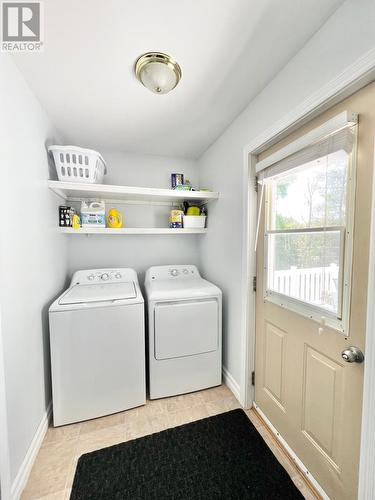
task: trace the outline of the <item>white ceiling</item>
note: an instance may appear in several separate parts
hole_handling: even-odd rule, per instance
[[[110,149],[182,157],[199,157],[248,103],[306,42],[343,1],[340,0],[86,0],[45,0],[45,48],[43,53],[18,55],[13,56],[30,86],[39,99],[66,142],[102,150]],[[133,66],[138,56],[147,51],[161,51],[171,54],[182,66],[183,76],[178,88],[166,95],[155,95],[143,87],[134,77]]]

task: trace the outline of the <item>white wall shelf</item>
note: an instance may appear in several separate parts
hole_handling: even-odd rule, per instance
[[[78,201],[90,199],[91,200],[95,199],[116,201],[120,203],[133,202],[145,202],[180,203],[184,201],[195,201],[198,205],[202,205],[208,202],[219,198],[219,192],[203,191],[183,191],[168,189],[149,188],[143,187],[123,186],[99,184],[90,184],[66,182],[48,180],[48,187],[59,196],[66,201]]]
[[[85,228],[75,229],[68,227],[60,227],[59,229],[61,233],[78,235],[87,234],[85,235],[94,234],[112,235],[153,234],[167,234],[171,235],[184,234],[200,234],[208,232],[206,228],[180,228],[117,228],[119,229],[111,228],[104,228],[100,227],[96,228],[93,227],[89,228]]]

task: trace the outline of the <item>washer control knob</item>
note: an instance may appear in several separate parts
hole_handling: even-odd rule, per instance
[[[101,276],[101,280],[107,281],[109,278],[110,277],[108,273],[103,273]]]
[[[87,279],[91,281],[95,279],[95,276],[93,274],[90,274],[90,276],[89,274],[87,278],[89,278]]]
[[[175,277],[178,276],[179,272],[178,269],[171,269],[170,272],[171,275]]]
[[[121,274],[120,273],[116,273],[115,276],[115,278],[120,279],[121,278]]]
[[[186,269],[183,269],[183,272],[185,275],[189,273],[188,269],[184,268]]]

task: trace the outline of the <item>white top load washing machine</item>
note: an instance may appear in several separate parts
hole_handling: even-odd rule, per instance
[[[145,353],[144,302],[139,286],[136,272],[131,268],[105,269],[79,271],[74,274],[70,286],[49,308],[54,426],[57,426],[102,416],[145,404]]]
[[[222,294],[219,288],[201,277],[195,265],[175,265],[151,267],[146,273],[145,285],[148,304],[149,356],[149,390],[151,399],[160,398],[199,390],[221,384],[222,376]]]

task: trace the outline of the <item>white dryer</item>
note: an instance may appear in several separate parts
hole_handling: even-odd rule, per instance
[[[136,272],[128,268],[121,269],[105,269],[78,271],[74,275],[69,288],[52,304],[49,310],[54,425],[57,426],[107,415],[145,404],[145,351],[144,302],[139,286]]]
[[[175,265],[151,267],[146,272],[145,286],[148,305],[149,357],[149,383],[150,399],[160,398],[199,390],[221,384],[222,374],[222,294],[219,288],[201,277],[195,265]]]

